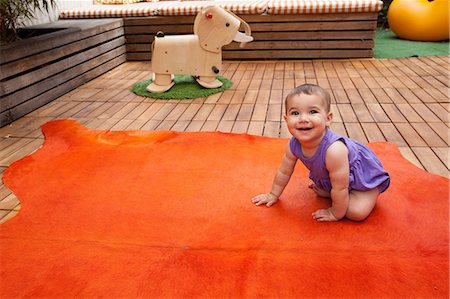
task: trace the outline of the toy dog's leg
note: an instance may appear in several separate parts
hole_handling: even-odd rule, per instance
[[[198,83],[202,86],[206,88],[217,88],[222,86],[223,84],[221,81],[217,80],[215,76],[201,76],[196,79]]]
[[[168,74],[156,74],[155,72],[154,76],[153,81],[150,85],[147,86],[147,91],[155,93],[161,93],[166,91],[170,89],[174,84],[172,75]]]

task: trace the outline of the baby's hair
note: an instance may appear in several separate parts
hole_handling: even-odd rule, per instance
[[[327,114],[330,110],[331,101],[329,93],[321,87],[317,85],[313,84],[303,84],[295,88],[286,96],[285,101],[285,106],[287,110],[287,101],[293,96],[303,94],[311,95],[315,94],[321,96],[324,101],[325,106]]]

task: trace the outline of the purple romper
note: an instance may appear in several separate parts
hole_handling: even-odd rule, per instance
[[[326,152],[329,146],[336,141],[341,141],[348,147],[350,171],[349,176],[349,190],[353,190],[366,191],[377,187],[382,194],[390,185],[390,179],[389,175],[384,169],[381,162],[372,150],[366,146],[356,141],[338,134],[328,128],[326,133],[317,150],[313,156],[308,158],[303,155],[300,143],[293,136],[290,141],[290,148],[295,157],[302,161],[305,166],[310,170],[309,178],[320,188],[329,192],[331,191],[331,184],[329,174],[325,164],[325,158]]]

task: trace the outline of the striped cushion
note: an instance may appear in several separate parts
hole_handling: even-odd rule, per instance
[[[300,14],[323,13],[341,13],[364,12],[377,12],[382,9],[383,4],[381,0],[211,0],[201,1],[197,0],[195,1],[172,1],[146,2],[116,5],[112,4],[108,5],[92,5],[79,8],[61,11],[60,16],[61,19],[75,18],[100,18],[123,17],[169,16],[175,15],[182,16],[195,15],[207,6],[214,5],[218,5],[237,14],[262,14],[267,12],[269,14]],[[124,3],[128,1],[128,3],[141,0],[95,0],[104,3],[112,3],[116,1]]]
[[[365,12],[377,12],[383,8],[383,2],[379,0],[269,0],[267,7],[267,14],[300,14],[323,13],[342,13]]]
[[[218,5],[237,14],[261,14],[265,12],[267,5],[268,0],[216,0],[212,1],[211,0],[207,1],[183,1],[179,2],[175,1],[170,1],[158,2],[162,5],[157,8],[156,15],[165,16],[170,16],[174,15],[179,16],[193,15],[197,15],[201,10],[208,6],[214,5]]]
[[[92,5],[74,9],[70,9],[61,11],[59,16],[61,19],[80,18],[98,18],[131,17],[139,17],[154,16],[156,8],[157,3],[144,2],[146,3],[138,3],[127,5]]]
[[[94,3],[97,4],[128,4],[140,2],[143,0],[94,0]]]

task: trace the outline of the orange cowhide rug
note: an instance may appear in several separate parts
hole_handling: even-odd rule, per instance
[[[31,155],[14,163],[4,174],[3,180],[22,202],[22,209],[16,217],[0,226],[0,298],[35,297],[78,298],[89,297],[124,298],[360,298],[449,298],[449,265],[448,180],[422,171],[405,160],[394,145],[387,143],[375,143],[369,145],[380,157],[392,178],[391,188],[381,196],[374,212],[365,222],[357,223],[345,220],[335,223],[318,223],[312,219],[311,212],[330,203],[318,197],[308,188],[307,170],[299,164],[280,202],[271,208],[254,206],[250,201],[253,196],[269,189],[287,140],[234,134],[208,133],[149,132],[141,131],[117,132],[89,130],[75,121],[60,120],[47,123],[43,127],[46,139],[43,147]]]

